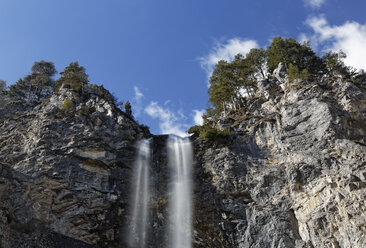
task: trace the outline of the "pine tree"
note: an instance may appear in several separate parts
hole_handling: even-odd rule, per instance
[[[42,60],[42,61],[33,63],[31,74],[28,75],[23,78],[19,79],[15,84],[9,86],[9,90],[8,94],[10,99],[22,100],[26,101],[35,100],[43,100],[47,98],[52,94],[52,90],[54,86],[54,82],[53,77],[57,71],[56,70],[52,62],[47,62]]]
[[[2,80],[0,80],[0,107],[2,107],[6,102],[7,98],[7,94],[6,81]]]
[[[275,37],[272,42],[270,46],[268,46],[266,52],[268,70],[272,73],[277,67],[280,62],[284,63],[287,70],[290,64],[294,65],[301,73],[305,68],[311,75],[316,75],[320,72],[324,70],[324,64],[321,58],[318,57],[314,51],[310,48],[310,44],[307,42],[301,44],[294,39],[290,38]]]
[[[124,106],[126,114],[132,116],[132,107],[129,101],[126,101],[126,102]]]
[[[83,93],[83,89],[85,85],[89,82],[88,77],[88,76],[85,71],[84,67],[79,65],[78,62],[72,62],[65,68],[63,72],[60,72],[61,76],[56,82],[55,89],[56,91],[60,88],[62,84],[67,84],[75,91],[81,93]]]

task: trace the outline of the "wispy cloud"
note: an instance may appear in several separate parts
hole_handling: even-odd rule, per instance
[[[313,29],[314,33],[311,38],[312,41],[325,47],[325,50],[332,50],[336,51],[341,50],[347,54],[347,58],[345,59],[345,63],[358,69],[366,69],[366,45],[366,26],[356,22],[352,22],[348,21],[342,25],[336,26],[332,26],[328,24],[327,20],[323,17],[314,17],[307,20],[307,24]]]
[[[233,60],[235,56],[239,53],[243,55],[247,54],[252,48],[256,48],[259,46],[255,40],[250,40],[238,38],[234,38],[229,40],[225,43],[217,43],[209,54],[206,56],[199,58],[201,66],[206,72],[209,77],[213,71],[215,66],[220,60],[231,61]]]
[[[187,136],[187,135],[186,131],[189,125],[184,124],[186,118],[184,114],[180,111],[177,112],[177,114],[175,113],[166,106],[164,107],[160,106],[158,103],[153,101],[145,108],[145,113],[149,115],[151,117],[159,120],[159,127],[162,134],[174,134],[183,137]]]
[[[205,112],[205,110],[193,110],[194,114],[194,118],[193,118],[195,126],[196,125],[202,125],[203,123],[203,119],[202,117]]]
[[[140,89],[136,86],[134,86],[134,89],[135,95],[134,99],[137,101],[144,97],[144,96]]]
[[[305,5],[310,7],[313,8],[320,8],[324,3],[325,5],[326,0],[304,0]]]
[[[144,94],[142,92],[139,88],[140,87],[134,86],[134,96],[133,101],[134,115],[135,117],[139,117],[143,109],[143,105],[142,100],[144,98]]]

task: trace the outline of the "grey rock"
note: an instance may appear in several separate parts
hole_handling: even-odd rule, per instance
[[[246,110],[216,123],[218,129],[230,129],[231,135],[226,140],[206,141],[198,137],[194,138],[194,194],[193,243],[195,247],[209,248],[266,247],[286,247],[303,248],[324,247],[361,248],[366,247],[366,197],[366,90],[342,79],[327,78],[325,82],[301,82],[301,87],[292,87],[288,84],[284,91],[279,88],[288,82],[284,67],[280,65],[274,74],[275,79],[260,82],[256,97],[248,103]],[[168,247],[166,233],[169,175],[167,165],[166,136],[154,136],[115,106],[111,95],[100,87],[88,85],[83,97],[64,87],[45,102],[13,102],[0,109],[0,247],[127,247],[125,234],[131,217],[128,208],[131,198],[130,191],[135,154],[135,142],[142,138],[152,138],[153,160],[151,171],[151,206],[149,226],[148,247]],[[59,110],[67,97],[73,99],[74,111],[69,114],[62,114]]]
[[[302,87],[288,87],[286,91],[273,91],[269,97],[270,82],[264,82],[259,85],[258,96],[261,97],[248,104],[247,116],[252,117],[243,119],[231,127],[231,136],[227,143],[215,144],[198,139],[195,141],[197,177],[196,210],[198,214],[195,225],[195,247],[362,247],[366,247],[365,224],[366,215],[365,208],[366,173],[365,110],[366,90],[351,83],[335,81],[327,84],[331,88],[325,89],[315,83],[303,83]],[[280,82],[286,78],[283,68],[277,68],[277,78]],[[212,238],[213,232],[218,241]],[[279,99],[276,103],[273,99]]]

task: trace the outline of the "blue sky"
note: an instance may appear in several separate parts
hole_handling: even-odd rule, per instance
[[[266,47],[274,36],[292,37],[302,40],[310,40],[313,47],[318,53],[323,53],[329,49],[342,50],[348,54],[347,63],[358,68],[366,68],[366,1],[360,0],[224,0],[81,0],[50,1],[46,0],[0,0],[0,78],[11,84],[30,72],[30,68],[35,61],[45,60],[54,62],[58,71],[62,71],[71,61],[77,61],[85,67],[92,83],[102,84],[122,101],[131,100],[134,114],[138,122],[149,125],[153,134],[168,133],[184,134],[188,127],[200,122],[200,115],[207,106],[207,78],[218,59],[230,60],[238,52],[245,54],[251,47]]]

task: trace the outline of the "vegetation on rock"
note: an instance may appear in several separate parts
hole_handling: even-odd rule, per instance
[[[207,141],[211,141],[226,140],[229,136],[230,138],[230,130],[231,129],[227,128],[223,130],[220,130],[216,128],[213,128],[209,125],[204,125],[202,126],[196,125],[189,128],[188,133],[191,134],[195,134]]]
[[[214,128],[215,120],[226,117],[229,112],[238,110],[246,107],[249,100],[254,100],[259,81],[271,81],[277,72],[275,70],[281,63],[284,67],[287,75],[285,88],[298,87],[307,82],[314,81],[320,81],[322,77],[341,77],[346,80],[360,85],[364,85],[366,80],[366,73],[362,70],[358,71],[351,67],[346,66],[343,61],[346,56],[342,51],[336,52],[328,52],[322,57],[318,56],[310,47],[310,42],[300,43],[292,38],[275,37],[266,49],[251,49],[249,53],[244,56],[239,54],[230,62],[222,60],[218,62],[209,80],[209,105],[204,116],[204,126],[210,126],[201,128],[193,127],[190,131],[196,133],[202,133],[203,128],[207,131],[205,136],[214,137],[210,128]]]
[[[57,72],[53,63],[51,62],[42,61],[38,62],[35,62],[32,67],[31,74],[19,79],[15,84],[10,85],[7,94],[10,100],[22,100],[26,101],[35,100],[44,100],[48,98],[52,94],[52,90],[54,86],[54,82],[53,77]]]
[[[3,106],[5,103],[7,99],[7,94],[6,81],[2,80],[0,80],[0,106]]]
[[[64,70],[63,72],[60,72],[61,76],[56,82],[55,89],[56,91],[60,88],[62,84],[69,85],[75,92],[82,93],[83,91],[83,87],[89,82],[88,77],[88,76],[85,71],[84,67],[79,65],[78,62],[71,62]]]
[[[62,105],[61,106],[59,112],[60,115],[66,115],[72,112],[74,108],[74,104],[72,100],[70,98],[66,98]]]
[[[129,101],[127,101],[124,106],[126,114],[130,115],[131,117],[132,115],[132,107]]]

